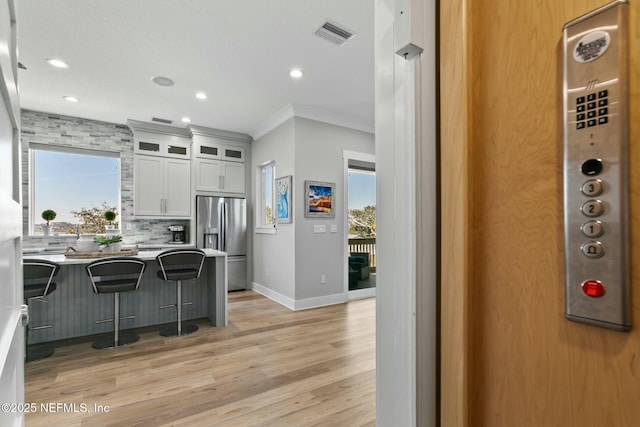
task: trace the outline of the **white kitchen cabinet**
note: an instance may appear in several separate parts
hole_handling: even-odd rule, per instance
[[[140,154],[152,156],[176,158],[179,159],[191,159],[191,141],[189,138],[175,135],[164,135],[145,132],[136,132],[134,138],[134,154]]]
[[[198,191],[236,193],[245,193],[245,167],[244,163],[231,162],[199,158],[194,161],[196,189]]]
[[[154,216],[172,218],[191,217],[191,162],[186,160],[143,155],[134,155],[134,210],[136,216]]]
[[[221,153],[221,159],[228,161],[239,162],[245,163],[245,148],[236,146],[223,146]]]

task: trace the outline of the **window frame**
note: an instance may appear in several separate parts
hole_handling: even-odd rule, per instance
[[[119,162],[119,172],[117,187],[118,191],[117,204],[118,213],[122,214],[122,160],[121,153],[117,151],[81,148],[48,144],[30,143],[28,149],[28,213],[28,236],[33,237],[46,237],[42,234],[36,234],[34,230],[37,219],[35,209],[35,192],[34,188],[35,182],[35,151],[45,151],[99,157],[117,158]]]
[[[275,161],[271,160],[258,165],[256,169],[256,205],[255,232],[259,234],[276,234],[277,226],[277,222],[275,216],[275,186],[276,168]],[[271,167],[271,200],[272,224],[266,224],[264,220],[266,215],[266,184],[265,180],[266,172]]]

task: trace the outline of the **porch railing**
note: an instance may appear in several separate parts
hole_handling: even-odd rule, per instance
[[[370,271],[375,273],[376,269],[376,237],[372,237],[368,238],[348,238],[348,245],[349,253],[356,252],[360,252],[369,253],[370,265]]]

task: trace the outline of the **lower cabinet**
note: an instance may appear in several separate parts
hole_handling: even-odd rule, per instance
[[[245,166],[243,163],[220,161],[221,160],[196,159],[194,163],[195,171],[196,190],[201,191],[209,191],[235,193],[245,193]]]
[[[191,161],[187,160],[140,155],[135,155],[134,160],[134,210],[136,216],[163,216],[169,218],[191,217]]]

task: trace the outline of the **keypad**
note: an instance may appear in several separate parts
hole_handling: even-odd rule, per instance
[[[590,127],[607,124],[608,122],[608,90],[606,89],[596,92],[590,93],[585,96],[580,96],[576,98],[576,129],[583,129]]]
[[[601,217],[605,212],[605,203],[601,200],[591,198],[599,196],[605,192],[605,182],[597,178],[591,178],[600,174],[603,170],[604,166],[601,159],[593,158],[583,162],[580,169],[584,176],[589,177],[581,185],[580,192],[587,198],[579,208],[581,213],[586,217],[584,223],[579,227],[583,235],[588,238],[597,238],[605,234],[604,224],[595,218]],[[596,241],[587,241],[582,243],[580,248],[583,255],[592,259],[601,258],[604,254],[604,246],[602,242]]]

